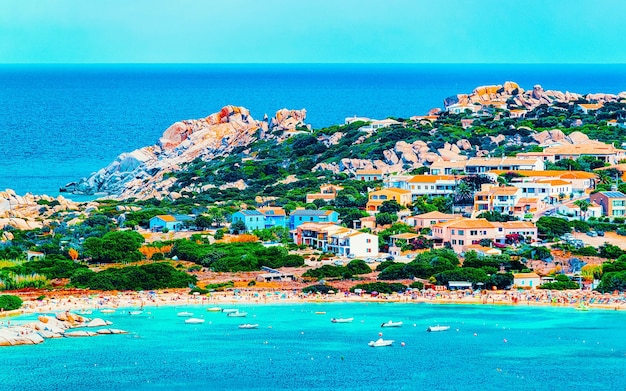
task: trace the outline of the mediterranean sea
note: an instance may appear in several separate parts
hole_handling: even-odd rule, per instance
[[[203,306],[168,306],[145,308],[141,315],[129,315],[128,309],[119,309],[113,314],[101,314],[95,310],[93,316],[112,320],[112,327],[131,331],[126,335],[107,335],[88,338],[50,339],[39,345],[1,348],[0,355],[4,368],[0,373],[0,389],[5,390],[187,390],[191,389],[224,390],[499,390],[623,390],[626,376],[626,339],[624,335],[626,312],[606,310],[577,311],[573,308],[514,306],[375,303],[284,304],[232,306],[248,312],[248,318],[229,318],[223,313],[207,312]],[[203,324],[187,324],[176,313],[180,311],[190,311],[206,320]],[[368,342],[379,338],[381,331],[384,338],[396,341],[389,347],[369,347]],[[449,331],[428,333],[425,328],[435,325],[449,325]],[[389,320],[404,322],[399,328],[381,328],[380,324]],[[353,323],[330,323],[331,317],[354,317]],[[239,323],[259,323],[258,329],[238,329]],[[36,317],[10,318],[15,323]]]
[[[247,107],[255,119],[262,119],[264,113],[271,117],[280,108],[307,109],[307,122],[316,128],[343,123],[345,118],[354,115],[380,119],[390,116],[405,118],[414,115],[424,115],[430,108],[441,107],[444,98],[460,93],[470,93],[476,86],[516,81],[526,90],[540,83],[544,88],[581,93],[597,92],[616,93],[626,90],[626,65],[440,65],[436,64],[416,65],[258,65],[0,65],[0,189],[11,188],[22,194],[27,193],[57,195],[59,188],[67,183],[87,176],[110,163],[121,153],[153,144],[172,123],[180,120],[202,118],[230,104]]]

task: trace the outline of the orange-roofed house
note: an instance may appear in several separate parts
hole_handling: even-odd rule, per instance
[[[547,205],[543,200],[538,197],[521,197],[517,203],[514,207],[513,215],[521,218],[529,213],[533,214],[537,213],[546,209]]]
[[[306,203],[311,203],[316,200],[324,200],[326,203],[335,199],[339,191],[343,190],[343,187],[337,185],[329,184],[325,184],[320,186],[320,193],[311,193],[306,195],[305,199]]]
[[[569,198],[573,192],[573,188],[570,182],[560,179],[541,179],[537,180],[524,182],[512,182],[511,185],[521,189],[523,197],[536,197],[547,203],[552,204],[556,203],[561,200]]]
[[[435,240],[435,244],[439,246],[449,243],[453,250],[458,253],[462,253],[467,250],[467,246],[479,244],[481,240],[486,239],[499,244],[503,245],[507,242],[507,238],[517,235],[532,242],[537,240],[537,227],[531,222],[521,221],[501,222],[490,222],[485,219],[480,218],[476,219],[461,218],[436,224],[432,226],[432,236]]]
[[[535,182],[539,180],[545,180],[560,179],[569,183],[572,185],[572,191],[575,193],[581,193],[588,192],[594,188],[598,180],[598,175],[593,173],[582,171],[545,170],[540,171],[524,170],[514,171],[521,176],[520,177],[512,178],[511,183],[513,185],[520,182]],[[495,181],[499,175],[505,174],[510,171],[504,170],[492,170],[487,175]]]
[[[541,285],[540,275],[530,272],[532,273],[514,273],[513,276],[514,278],[513,287],[525,288],[534,289]]]
[[[496,158],[470,158],[467,162],[465,169],[466,174],[478,174],[485,173],[491,170],[504,170],[508,171],[529,170],[544,170],[545,166],[543,159],[533,158],[507,157],[500,157]]]
[[[525,118],[525,117],[528,112],[526,109],[512,109],[509,111],[510,117],[511,118]]]
[[[357,257],[374,256],[378,255],[378,236],[343,227],[329,223],[305,223],[297,227],[294,237],[294,242],[299,245],[306,245],[322,251],[329,252],[342,256],[353,256]]]
[[[579,110],[583,112],[583,114],[589,114],[589,112],[597,111],[598,110],[603,107],[603,104],[599,103],[591,103],[589,104],[578,104],[577,107]]]
[[[431,228],[435,224],[452,220],[462,217],[456,214],[446,214],[438,211],[434,211],[414,216],[413,215],[414,226],[417,228]]]
[[[603,213],[601,206],[594,202],[591,202],[586,211],[582,212],[579,206],[574,203],[569,203],[559,206],[558,211],[559,214],[574,218],[586,220],[592,217],[599,218],[597,217],[602,217]]]
[[[445,175],[416,175],[408,180],[408,188],[411,192],[413,200],[420,196],[439,196],[455,194],[458,183],[463,176]]]
[[[553,154],[555,162],[564,159],[576,160],[584,156],[588,156],[610,164],[616,164],[620,161],[626,159],[626,151],[618,148],[611,144],[607,144],[596,140],[590,140],[581,144],[556,146],[545,148],[543,152],[547,154]]]
[[[494,211],[505,214],[513,214],[515,205],[517,204],[522,197],[522,193],[521,189],[513,186],[500,187],[490,184],[483,184],[481,190],[474,195],[474,209],[477,214],[489,211]]]
[[[366,205],[367,212],[371,212],[376,213],[379,209],[383,202],[388,201],[395,200],[399,204],[403,206],[411,204],[412,200],[412,196],[410,190],[404,190],[396,188],[386,188],[384,189],[378,190],[370,192],[368,196],[368,201]]]
[[[361,170],[356,170],[355,175],[356,179],[362,181],[372,181],[381,180],[383,179],[383,175],[382,170],[366,169],[359,169]]]

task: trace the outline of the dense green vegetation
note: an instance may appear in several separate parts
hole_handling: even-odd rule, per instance
[[[167,263],[154,263],[138,266],[129,266],[121,268],[111,268],[98,272],[94,272],[88,269],[81,269],[75,272],[70,281],[71,285],[81,288],[87,288],[95,290],[150,290],[166,288],[185,288],[196,283],[198,278],[176,269]]]
[[[386,294],[390,294],[396,292],[403,292],[407,289],[406,285],[399,283],[392,283],[379,282],[375,283],[357,284],[350,288],[350,291],[353,292],[357,289],[360,289],[364,292],[369,293],[376,292]]]
[[[0,295],[0,310],[5,311],[15,310],[20,308],[22,305],[22,301],[20,297],[12,295]]]
[[[579,289],[579,284],[571,280],[565,275],[559,274],[555,276],[555,281],[553,282],[545,283],[538,287],[541,289],[560,290],[575,289]]]

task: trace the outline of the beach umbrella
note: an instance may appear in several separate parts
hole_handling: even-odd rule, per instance
[[[329,294],[333,294],[336,292],[332,290],[329,290],[328,292]]]

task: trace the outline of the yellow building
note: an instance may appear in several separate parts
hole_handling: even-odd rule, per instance
[[[394,188],[387,188],[385,189],[377,190],[369,193],[368,198],[368,202],[366,208],[368,212],[378,212],[379,209],[383,202],[395,200],[399,205],[404,206],[411,204],[412,198],[411,191]]]

